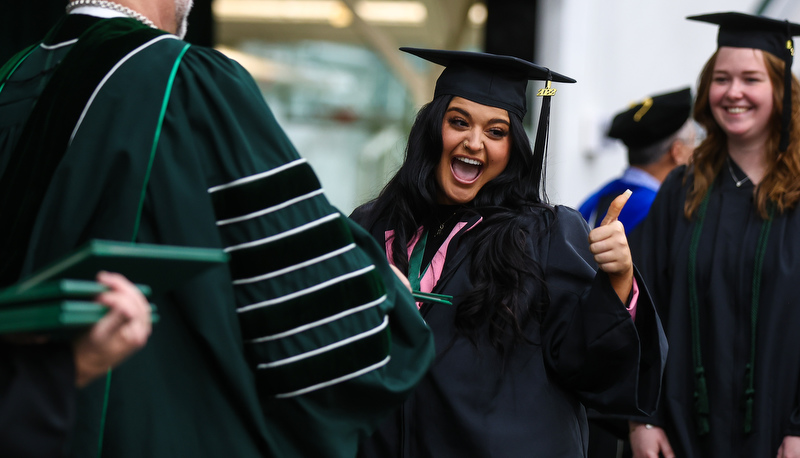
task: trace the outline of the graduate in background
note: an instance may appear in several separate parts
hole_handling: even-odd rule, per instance
[[[436,362],[401,410],[362,445],[361,458],[423,457],[585,457],[588,433],[584,404],[619,414],[653,411],[667,349],[656,313],[632,264],[622,225],[615,219],[628,194],[615,201],[603,225],[592,231],[576,210],[548,204],[543,193],[545,154],[550,98],[555,92],[549,81],[570,82],[574,80],[522,59],[482,53],[401,48],[405,51],[446,67],[437,82],[433,100],[420,110],[409,135],[405,161],[377,199],[357,209],[352,215],[385,247],[388,259],[408,275],[413,288],[419,291],[420,311],[436,336]],[[533,151],[521,121],[526,111],[526,87],[530,79],[547,81],[536,144]]]
[[[701,71],[693,115],[708,135],[695,150],[691,165],[678,168],[665,180],[646,220],[640,225],[642,247],[631,247],[665,323],[670,349],[658,414],[630,422],[630,438],[635,457],[675,456],[683,458],[714,457],[795,457],[800,455],[800,316],[797,288],[800,270],[800,84],[791,71],[794,50],[791,36],[800,34],[800,24],[739,13],[717,13],[687,18],[719,25],[718,48]]]
[[[626,146],[629,166],[622,176],[608,183],[589,197],[579,206],[579,210],[591,227],[597,227],[605,215],[611,201],[628,188],[634,192],[619,216],[628,235],[645,218],[661,183],[672,169],[689,161],[695,141],[696,129],[690,117],[692,101],[691,89],[687,87],[676,91],[652,96],[615,115],[607,135],[611,138],[620,139]]]
[[[311,166],[300,157],[272,115],[255,81],[240,65],[216,51],[182,41],[192,0],[76,0],[66,5],[68,12],[39,44],[22,51],[0,69],[0,219],[0,286],[10,284],[94,238],[130,242],[226,249],[231,261],[208,270],[168,293],[153,295],[161,319],[145,347],[103,379],[79,391],[76,424],[69,437],[69,455],[76,457],[353,457],[359,441],[403,400],[430,365],[433,353],[432,335],[418,313],[409,290],[395,274],[370,236],[330,205]]]
[[[689,87],[675,91],[654,95],[632,105],[626,110],[615,115],[608,132],[608,137],[621,140],[626,146],[629,166],[620,177],[607,183],[589,197],[580,205],[579,210],[592,228],[598,226],[604,217],[612,200],[629,188],[633,193],[618,217],[632,243],[636,235],[633,231],[646,216],[662,182],[676,166],[686,164],[691,156],[697,131],[691,117],[692,95]],[[606,418],[591,408],[588,412],[590,432],[589,458],[603,458],[611,456],[630,457],[630,448],[627,442],[628,430],[626,421]]]

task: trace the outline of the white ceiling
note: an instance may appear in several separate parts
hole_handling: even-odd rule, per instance
[[[271,43],[282,43],[315,40],[364,45],[378,53],[406,85],[419,105],[430,97],[432,83],[441,68],[432,68],[430,75],[421,74],[408,66],[397,51],[400,46],[409,46],[451,49],[481,48],[486,9],[480,0],[214,0],[213,6],[216,24],[216,41],[221,48],[236,49],[243,42],[259,40]],[[390,14],[381,20],[371,20],[370,12],[388,9]],[[419,22],[413,23],[400,23],[406,17]]]
[[[456,48],[470,46],[478,37],[482,24],[476,24],[468,18],[470,7],[479,2],[475,0],[215,0],[213,5],[217,27],[217,42],[227,46],[234,46],[240,41],[254,38],[274,42],[305,40],[323,40],[347,43],[369,43],[375,39],[369,35],[376,32],[389,41],[402,45]],[[369,22],[369,11],[386,10],[382,22]],[[419,23],[391,23],[391,17],[401,18],[422,19]],[[480,4],[472,14],[480,16]],[[359,11],[363,14],[366,21],[359,20]],[[364,26],[371,28],[374,32],[365,31]]]

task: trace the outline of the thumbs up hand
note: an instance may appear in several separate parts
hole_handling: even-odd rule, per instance
[[[618,221],[618,217],[629,198],[632,194],[632,191],[628,189],[612,201],[606,214],[600,225],[601,226],[605,226],[613,222]]]
[[[612,285],[623,303],[627,302],[632,287],[633,277],[633,263],[627,239],[623,225],[618,219],[619,215],[632,192],[627,189],[623,194],[619,195],[610,205],[607,213],[600,226],[592,230],[589,235],[590,250],[594,256],[594,260],[602,270],[608,274]]]

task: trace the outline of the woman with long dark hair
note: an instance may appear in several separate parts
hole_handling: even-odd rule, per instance
[[[544,156],[550,99],[544,100],[537,143],[533,151],[523,126],[528,79],[547,80],[546,98],[555,93],[548,82],[575,82],[546,68],[512,57],[478,53],[402,48],[408,52],[446,67],[438,80],[433,100],[419,111],[408,140],[405,161],[377,199],[357,209],[352,216],[385,246],[388,260],[408,275],[422,314],[435,336],[437,357],[433,367],[400,411],[362,445],[362,457],[518,457],[522,456],[585,457],[588,428],[583,404],[612,413],[629,414],[653,411],[666,349],[660,324],[641,280],[636,279],[622,225],[612,217],[592,233],[579,213],[566,207],[549,205],[544,195]],[[624,201],[615,203],[617,214]]]
[[[800,82],[791,73],[793,49],[792,35],[800,35],[800,25],[741,13],[717,13],[688,18],[719,25],[718,48],[700,73],[693,116],[708,134],[694,152],[691,164],[675,170],[665,181],[641,229],[642,246],[633,251],[664,321],[671,348],[658,414],[631,422],[631,444],[635,457],[773,457],[784,458],[800,456],[800,318],[795,285],[800,277],[800,212],[796,209],[800,196]]]

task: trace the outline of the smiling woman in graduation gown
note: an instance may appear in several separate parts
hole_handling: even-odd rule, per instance
[[[361,448],[361,457],[519,457],[523,456],[584,457],[588,435],[584,405],[617,414],[651,412],[655,407],[666,349],[659,321],[640,278],[636,277],[632,300],[622,301],[610,274],[598,270],[593,254],[604,250],[587,242],[591,231],[579,213],[566,207],[547,205],[538,197],[543,149],[532,152],[521,123],[527,79],[572,80],[530,63],[505,56],[432,50],[407,49],[412,53],[447,67],[439,79],[433,101],[421,110],[411,131],[404,164],[377,199],[357,209],[351,216],[385,246],[388,258],[406,273],[419,296],[420,313],[434,332],[437,360],[409,399]],[[595,242],[600,234],[607,234],[628,252],[622,227],[619,223],[592,232]]]
[[[692,166],[678,168],[666,179],[636,238],[642,242],[631,247],[664,321],[671,348],[657,415],[632,423],[631,442],[634,454],[674,452],[677,457],[793,457],[800,453],[800,315],[796,285],[800,274],[800,213],[797,208],[800,170],[800,83],[791,74],[791,35],[800,34],[800,25],[738,13],[719,13],[688,18],[719,25],[718,48],[701,73],[693,116],[706,130],[708,135],[694,153]],[[787,98],[777,104],[786,80]]]

